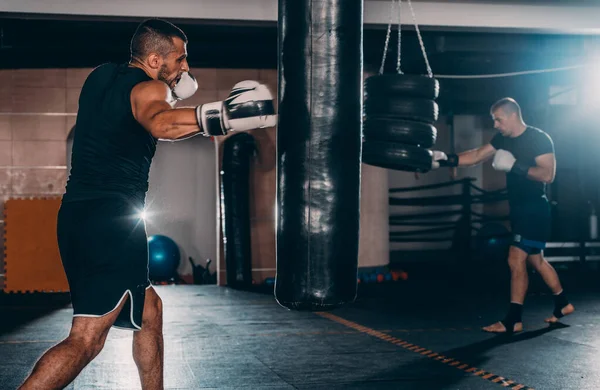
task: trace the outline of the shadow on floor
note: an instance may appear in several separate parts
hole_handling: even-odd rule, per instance
[[[45,316],[54,311],[65,308],[70,306],[71,301],[69,293],[40,293],[12,294],[0,293],[0,317],[2,317],[2,321],[0,321],[0,336],[6,334],[35,320]]]
[[[364,385],[380,382],[380,378],[396,378],[390,381],[396,384],[402,382],[402,389],[418,389],[425,385],[431,386],[434,381],[436,388],[454,388],[460,384],[464,385],[465,378],[474,375],[435,360],[434,358],[423,357],[405,364],[399,365],[393,369],[385,372],[378,372],[376,376],[364,379],[359,382],[348,384],[350,388],[360,388]],[[436,351],[441,355],[479,369],[486,369],[486,365],[489,360],[488,353],[498,347],[530,340],[556,330],[568,327],[569,326],[559,323],[547,327],[512,335],[492,335],[487,339],[467,345],[443,351]],[[379,387],[384,384],[380,383]]]

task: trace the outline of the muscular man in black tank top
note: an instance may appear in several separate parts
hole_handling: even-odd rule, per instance
[[[69,337],[46,352],[37,363],[20,389],[65,388],[102,349],[109,330],[112,326],[133,330],[133,357],[138,369],[143,389],[163,389],[163,373],[162,302],[148,280],[148,254],[146,228],[139,214],[144,207],[150,167],[158,140],[181,140],[200,134],[207,136],[225,135],[229,132],[275,126],[276,121],[271,94],[265,86],[255,81],[242,81],[234,86],[226,101],[210,103],[195,107],[174,108],[174,101],[192,96],[199,84],[189,72],[185,33],[169,22],[153,19],[139,25],[131,41],[131,58],[128,64],[104,64],[94,69],[85,81],[80,97],[72,155],[72,167],[59,213],[57,229],[59,249],[69,284],[74,316]]]
[[[513,98],[504,98],[495,103],[490,109],[495,128],[499,131],[489,143],[479,148],[456,155],[446,155],[440,152],[434,153],[434,166],[472,166],[494,158],[493,165],[495,169],[506,173],[507,188],[509,200],[511,229],[513,237],[509,252],[508,261],[511,273],[511,304],[504,319],[482,329],[494,333],[510,333],[523,331],[522,308],[528,286],[527,262],[536,269],[554,295],[555,307],[553,315],[547,318],[545,322],[552,323],[557,322],[559,318],[572,313],[575,307],[568,302],[555,269],[544,259],[542,251],[550,237],[551,216],[549,203],[546,194],[546,184],[554,181],[555,165],[554,146],[550,136],[541,130],[524,124],[520,106]]]

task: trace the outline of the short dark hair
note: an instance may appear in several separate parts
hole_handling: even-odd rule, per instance
[[[132,58],[143,59],[148,55],[153,52],[160,54],[161,56],[165,56],[174,49],[174,45],[172,39],[176,37],[181,39],[187,44],[187,37],[183,31],[172,23],[159,19],[148,19],[139,24],[131,40],[130,50]]]
[[[512,98],[507,97],[499,100],[491,106],[490,112],[492,113],[499,109],[501,109],[508,114],[516,113],[519,118],[522,118],[522,114],[520,105],[516,101],[516,100]]]

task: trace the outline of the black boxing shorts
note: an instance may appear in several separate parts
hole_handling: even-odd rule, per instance
[[[148,247],[145,223],[140,214],[141,206],[116,197],[66,202],[62,203],[58,216],[57,229],[58,244],[62,261],[69,285],[74,317],[101,317],[114,311],[124,299],[128,298],[113,327],[140,331],[146,290],[151,286],[148,276]]]
[[[532,255],[541,253],[545,248],[546,242],[550,240],[551,232],[551,212],[549,203],[546,199],[542,199],[534,202],[529,202],[515,205],[511,204],[510,211],[511,230],[513,235],[513,239],[511,245],[518,247],[528,254]]]

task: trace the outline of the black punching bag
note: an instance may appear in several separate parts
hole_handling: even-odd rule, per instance
[[[275,296],[279,304],[289,309],[304,310],[328,310],[355,300],[357,290],[360,190],[362,103],[362,32],[363,0],[279,0],[279,93],[277,146],[278,162],[277,269],[275,287]]]
[[[224,241],[224,252],[226,265],[227,285],[231,287],[245,289],[252,286],[251,263],[252,265],[251,246],[249,183],[250,165],[256,149],[254,137],[248,133],[242,132],[229,137],[224,141],[223,158],[221,173],[222,225],[222,230]]]

